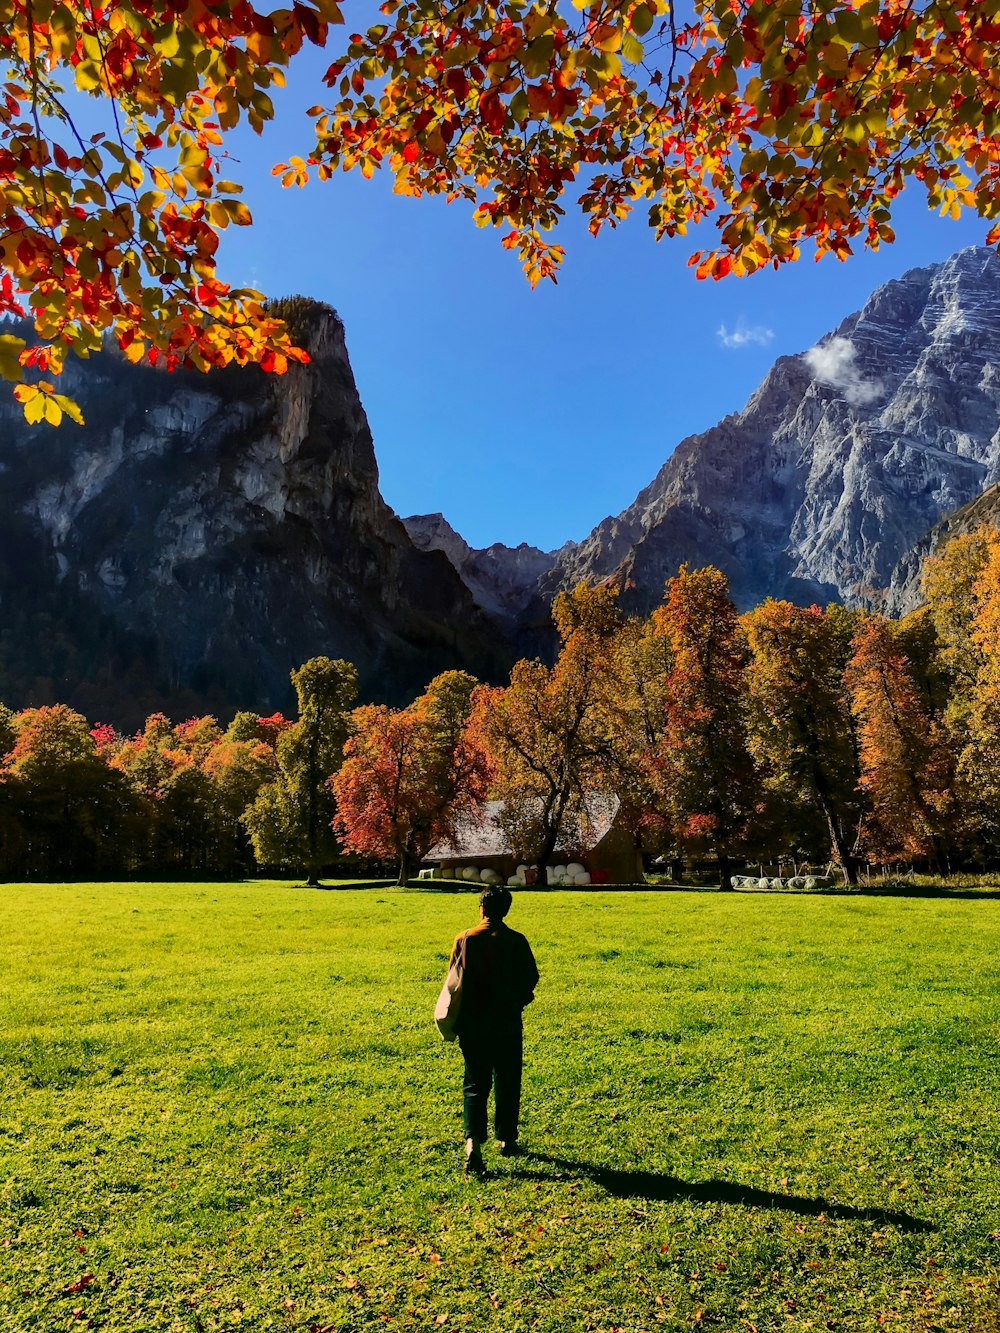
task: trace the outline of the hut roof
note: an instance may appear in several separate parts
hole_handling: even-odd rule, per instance
[[[513,851],[502,823],[506,802],[493,800],[457,820],[454,840],[441,840],[432,847],[424,859],[431,862],[455,859],[470,860],[513,855]],[[620,807],[620,801],[614,793],[592,792],[586,796],[578,817],[557,844],[556,852],[596,847],[609,832]]]

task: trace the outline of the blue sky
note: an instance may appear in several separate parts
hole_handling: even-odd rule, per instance
[[[915,266],[940,261],[963,246],[981,243],[988,226],[972,216],[957,222],[935,218],[917,196],[899,205],[896,244],[840,263],[831,257],[718,283],[697,281],[686,260],[697,243],[686,237],[655,244],[642,214],[594,240],[571,212],[560,239],[568,251],[560,283],[529,289],[514,254],[501,248],[497,231],[476,229],[466,205],[394,197],[388,176],[367,181],[354,173],[288,190],[269,174],[271,165],[309,147],[309,126],[301,110],[319,99],[292,68],[277,122],[261,140],[239,136],[231,176],[243,182],[256,226],[227,233],[220,251],[221,277],[278,295],[299,292],[331,303],[344,319],[352,364],[374,437],[384,497],[400,515],[441,511],[473,546],[526,541],[548,549],[584,536],[601,519],[626,507],[683,438],[740,409],[778,355],[803,351],[862,303],[876,286]]]

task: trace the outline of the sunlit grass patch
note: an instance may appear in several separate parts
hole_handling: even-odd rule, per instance
[[[429,1018],[452,938],[475,919],[475,898],[387,891],[315,893],[276,883],[245,884],[10,886],[0,889],[0,1069],[0,1328],[337,1330],[681,1330],[987,1330],[995,1303],[1000,1225],[999,1129],[1000,902],[990,899],[628,893],[521,894],[511,920],[531,937],[543,978],[528,1017],[523,1158],[489,1156],[491,1179],[467,1185],[460,1176],[460,1056],[439,1041]]]

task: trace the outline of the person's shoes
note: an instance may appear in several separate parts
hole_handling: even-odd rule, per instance
[[[474,1139],[468,1139],[466,1142],[464,1175],[482,1177],[486,1175],[486,1167],[479,1144]]]
[[[516,1139],[500,1141],[500,1155],[504,1157],[511,1157],[518,1156],[521,1151],[519,1143]]]

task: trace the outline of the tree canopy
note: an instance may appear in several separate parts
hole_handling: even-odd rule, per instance
[[[354,32],[336,0],[301,0],[266,13],[245,0],[106,0],[0,0],[0,313],[32,313],[40,342],[0,334],[0,374],[14,382],[28,420],[57,422],[78,409],[44,375],[58,375],[68,349],[87,356],[109,333],[130,360],[201,368],[252,361],[280,374],[290,358],[305,359],[258,291],[230,288],[216,272],[220,231],[252,221],[226,157],[226,135],[243,121],[259,134],[275,112],[270,95],[307,41],[332,56],[301,152],[274,169],[290,187],[341,169],[388,170],[404,195],[441,194],[470,206],[477,224],[497,226],[532,282],[555,277],[564,252],[551,234],[572,193],[595,233],[641,207],[659,239],[711,218],[718,229],[715,247],[691,256],[700,277],[742,274],[797,258],[804,240],[839,257],[892,240],[892,204],[908,181],[920,182],[931,207],[955,215],[968,206],[992,221],[1000,215],[1000,0],[700,0],[678,9],[665,0],[383,0],[380,22]],[[103,98],[110,108],[107,129],[92,136],[80,127],[80,95]]]
[[[481,685],[463,671],[444,672],[405,709],[354,705],[356,674],[350,663],[316,657],[293,673],[299,718],[239,712],[225,730],[209,715],[176,723],[156,712],[130,737],[60,704],[0,710],[0,871],[6,878],[169,874],[208,875],[305,869],[316,884],[321,870],[394,854],[404,881],[432,846],[487,817],[501,826],[513,855],[543,874],[556,853],[584,857],[608,797],[616,798],[616,837],[632,835],[644,854],[718,869],[722,888],[737,864],[835,864],[855,884],[865,862],[949,869],[1000,865],[1000,532],[987,526],[947,542],[925,573],[925,604],[901,622],[839,605],[803,607],[771,599],[739,616],[720,570],[683,568],[667,583],[662,604],[642,620],[623,617],[613,587],[580,585],[552,606],[560,643],[553,666],[520,660],[505,687]]]

